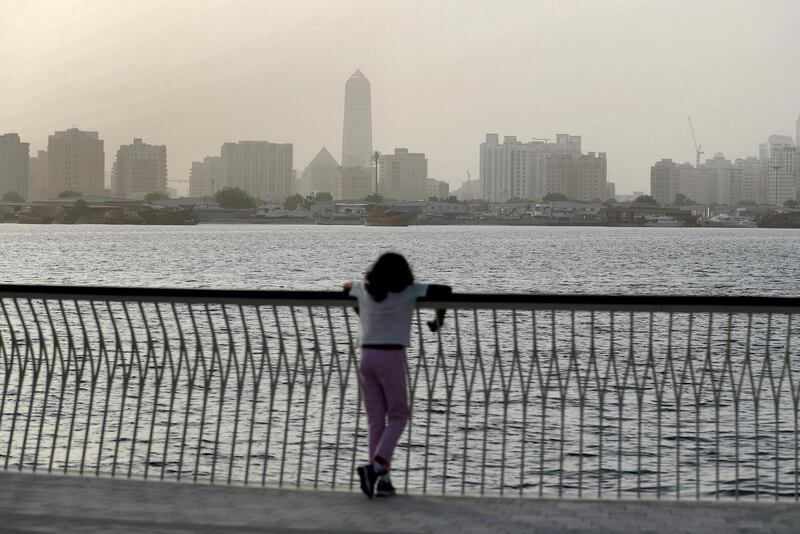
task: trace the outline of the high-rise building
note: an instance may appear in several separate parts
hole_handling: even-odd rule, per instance
[[[379,192],[384,197],[397,200],[423,200],[427,198],[427,160],[424,153],[410,153],[407,148],[395,148],[394,154],[384,154],[380,162],[379,171]]]
[[[427,181],[427,198],[435,197],[441,199],[448,199],[450,195],[450,185],[447,181],[428,178]]]
[[[603,199],[606,194],[606,153],[583,155],[581,151],[581,137],[558,133],[555,144],[548,139],[534,139],[530,142],[519,142],[516,136],[505,136],[501,145],[497,134],[487,134],[485,142],[480,145],[480,179],[483,199],[495,202],[503,202],[512,198],[529,199],[541,199],[548,193],[560,192],[575,200],[592,200]]]
[[[312,193],[327,192],[333,195],[336,190],[336,186],[340,171],[339,165],[334,158],[326,148],[322,148],[310,163],[306,167],[303,172],[299,181],[299,192],[304,195]]]
[[[48,155],[47,151],[39,150],[36,155],[30,158],[29,163],[29,182],[30,200],[44,200],[48,199],[47,193],[48,189]]]
[[[766,203],[774,205],[781,205],[789,199],[797,200],[797,192],[800,175],[800,156],[794,146],[785,144],[779,147],[772,148],[766,171],[767,175],[766,184]]]
[[[342,167],[369,167],[371,163],[370,156],[372,149],[371,93],[370,83],[358,68],[347,81],[345,87],[345,96],[343,130]]]
[[[29,198],[29,143],[22,143],[17,133],[0,134],[0,198],[7,193],[16,193],[25,199]]]
[[[796,128],[795,145],[796,147],[800,147],[800,115],[798,115],[798,118],[796,122]]]
[[[71,191],[79,192],[85,195],[105,195],[104,144],[97,131],[83,131],[73,128],[65,131],[61,131],[49,136],[48,143],[48,178],[46,198],[55,198],[60,192]]]
[[[773,150],[779,150],[786,146],[795,146],[791,136],[781,135],[770,135],[766,143],[761,143],[759,146],[759,159],[766,162],[770,159]]]
[[[190,196],[196,198],[209,197],[214,195],[218,190],[222,188],[222,158],[219,156],[207,156],[200,162],[192,162],[190,174]]]
[[[148,193],[167,193],[167,160],[166,145],[152,145],[143,143],[141,138],[134,138],[132,144],[119,146],[112,172],[112,191],[115,196],[134,199],[143,199]]]
[[[222,186],[238,187],[253,196],[261,199],[282,202],[291,194],[293,174],[293,145],[288,143],[281,144],[264,141],[240,141],[236,143],[231,142],[223,144],[221,148],[222,168]]]
[[[766,191],[767,165],[756,157],[752,156],[744,159],[740,158],[735,161],[732,166],[733,178],[733,191],[731,203],[736,205],[740,202],[754,202],[760,204],[765,202],[766,198]]]
[[[679,165],[671,159],[663,159],[651,166],[651,183],[650,194],[659,204],[664,205],[672,204],[677,194],[681,192],[681,171],[692,167],[687,163]]]

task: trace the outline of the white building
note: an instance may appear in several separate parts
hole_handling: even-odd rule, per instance
[[[292,193],[293,163],[293,145],[288,143],[281,144],[264,141],[240,141],[236,143],[231,142],[223,144],[221,148],[222,180],[222,186],[238,187],[257,198],[282,202]]]
[[[105,184],[105,175],[104,142],[100,139],[97,131],[81,131],[74,127],[65,131],[56,132],[48,137],[48,180],[45,195],[48,199],[54,198],[60,193],[66,191],[80,192],[85,196],[102,196],[106,195]]]
[[[582,155],[581,150],[581,137],[567,134],[557,134],[555,144],[548,139],[534,139],[529,142],[519,142],[515,136],[505,136],[501,145],[498,134],[487,134],[485,142],[480,146],[480,179],[483,198],[493,202],[504,202],[512,198],[527,199],[543,198],[547,193],[558,192],[579,200],[603,199],[606,194],[606,179],[607,165],[605,153]]]
[[[795,146],[791,136],[781,135],[770,135],[766,143],[761,143],[759,146],[759,158],[766,163],[770,158],[773,150],[777,150],[787,146]]]
[[[450,195],[450,187],[449,183],[445,181],[428,178],[427,181],[427,198],[435,197],[441,199],[448,199]]]
[[[219,156],[207,156],[200,162],[192,162],[190,173],[190,196],[197,198],[212,197],[222,186],[222,158]]]
[[[397,200],[427,200],[427,160],[424,153],[410,153],[407,148],[396,148],[393,154],[387,154],[382,157],[379,168],[379,192],[384,197]]]
[[[17,133],[0,134],[0,198],[7,193],[16,193],[25,199],[29,199],[29,143],[22,143]]]
[[[767,165],[756,157],[752,156],[743,159],[741,158],[737,159],[732,166],[734,179],[734,198],[730,199],[732,204],[737,204],[744,201],[751,202],[755,202],[759,204],[766,202],[766,193]]]
[[[772,148],[766,171],[767,175],[766,184],[766,203],[779,206],[788,200],[792,199],[796,200],[798,195],[798,183],[800,183],[800,156],[793,145],[784,145]]]
[[[133,144],[119,146],[113,167],[112,176],[112,195],[120,197],[134,199],[143,199],[148,193],[167,193],[167,158],[166,145],[152,145],[143,143],[141,138],[134,138]]]

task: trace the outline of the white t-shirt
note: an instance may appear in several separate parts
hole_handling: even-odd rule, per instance
[[[416,299],[426,295],[428,288],[428,284],[413,283],[398,293],[389,292],[383,301],[378,302],[367,292],[363,281],[357,281],[352,283],[349,295],[355,297],[358,302],[360,322],[360,339],[362,345],[396,345],[409,346],[411,323]]]

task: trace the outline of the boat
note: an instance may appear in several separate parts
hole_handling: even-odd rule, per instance
[[[373,226],[390,226],[401,227],[408,226],[411,218],[409,214],[401,212],[382,209],[372,209],[363,217],[362,221],[364,225]]]
[[[719,214],[719,215],[706,219],[701,220],[699,224],[703,226],[714,227],[739,228],[754,228],[758,226],[752,219],[741,216],[732,216],[725,214]]]
[[[645,217],[645,221],[643,226],[648,227],[679,227],[684,226],[684,222],[673,217],[667,216],[653,216],[649,217]]]

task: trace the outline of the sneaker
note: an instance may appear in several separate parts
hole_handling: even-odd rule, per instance
[[[374,495],[376,483],[379,477],[379,475],[371,463],[357,467],[357,472],[359,476],[361,489],[362,491],[368,498],[372,499]]]
[[[377,484],[375,494],[378,497],[393,497],[396,493],[395,489],[390,480],[380,479]]]

